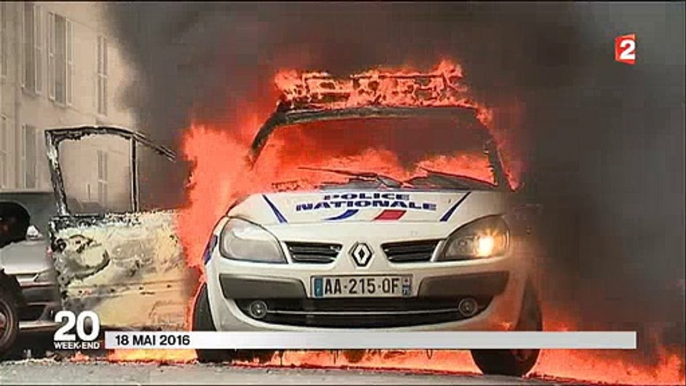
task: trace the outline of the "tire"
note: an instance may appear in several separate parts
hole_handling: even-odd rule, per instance
[[[250,361],[257,359],[262,363],[269,361],[273,356],[276,350],[238,350],[200,349],[196,349],[197,360],[201,363],[218,363],[234,361]],[[192,331],[217,331],[213,321],[207,291],[207,284],[203,283],[194,306]]]
[[[538,359],[540,353],[540,349],[528,349],[524,350],[472,350],[471,354],[474,362],[484,375],[503,375],[521,377],[527,374],[535,365]],[[522,308],[518,322],[515,331],[543,331],[543,326],[542,313],[535,288],[531,282],[528,282],[525,290]]]
[[[16,340],[19,330],[19,317],[17,307],[17,300],[14,294],[0,283],[0,357],[4,357],[9,352]]]

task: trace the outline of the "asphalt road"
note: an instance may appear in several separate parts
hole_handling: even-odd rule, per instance
[[[473,373],[446,374],[442,373],[414,373],[407,371],[381,371],[354,369],[311,369],[288,367],[254,367],[199,364],[194,362],[186,364],[121,362],[108,362],[105,358],[104,352],[92,356],[90,361],[74,361],[72,352],[60,354],[52,353],[45,357],[46,342],[51,341],[52,334],[34,334],[29,337],[21,336],[17,346],[33,350],[34,359],[23,359],[23,354],[17,351],[0,363],[0,384],[114,384],[206,384],[251,384],[262,385],[295,384],[323,385],[354,384],[403,385],[407,384],[430,385],[476,385],[480,384],[547,385],[552,383],[536,379],[495,376],[484,376]]]
[[[290,368],[261,368],[195,364],[169,365],[122,363],[57,361],[52,359],[11,361],[0,363],[0,384],[114,384],[213,384],[257,384],[261,385],[292,384],[331,385],[339,384],[398,385],[410,384],[427,385],[527,384],[542,385],[549,384],[539,380],[504,377],[486,377],[472,374],[456,375],[414,374],[404,372],[347,370],[300,369]]]

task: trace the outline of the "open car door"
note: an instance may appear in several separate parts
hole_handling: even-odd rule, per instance
[[[153,143],[140,133],[117,127],[86,127],[50,129],[45,131],[48,159],[57,205],[57,216],[52,219],[50,226],[51,247],[64,307],[75,312],[90,310],[98,314],[102,325],[110,328],[133,329],[184,329],[187,305],[192,295],[192,270],[188,269],[175,229],[175,211],[151,208],[143,211],[140,204],[139,166],[146,158],[142,157],[143,152],[150,152],[173,163],[174,155],[171,150]]]

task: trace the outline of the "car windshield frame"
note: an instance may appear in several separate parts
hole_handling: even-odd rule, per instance
[[[137,145],[142,144],[158,154],[167,158],[172,162],[177,161],[174,151],[165,146],[157,144],[140,132],[116,126],[86,126],[48,128],[44,132],[49,168],[57,206],[57,216],[88,216],[93,215],[97,213],[71,213],[70,208],[70,200],[65,189],[64,177],[60,163],[60,144],[64,141],[76,141],[89,136],[111,135],[123,138],[128,141],[130,145],[131,175],[130,179],[131,189],[131,213],[139,211],[139,196],[137,156]]]
[[[405,118],[429,116],[434,117],[453,117],[465,120],[476,127],[481,138],[485,152],[487,156],[493,177],[495,190],[502,190],[511,191],[512,188],[505,172],[496,143],[488,128],[481,123],[477,118],[475,109],[471,108],[455,106],[405,107],[381,106],[369,106],[333,109],[290,109],[286,104],[279,104],[276,110],[265,122],[260,128],[255,136],[250,149],[250,163],[254,166],[257,161],[269,138],[277,128],[310,122],[355,119],[388,118]]]

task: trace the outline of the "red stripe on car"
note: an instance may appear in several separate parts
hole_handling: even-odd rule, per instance
[[[387,209],[380,213],[374,220],[397,220],[401,218],[406,212],[406,210],[401,210]]]

